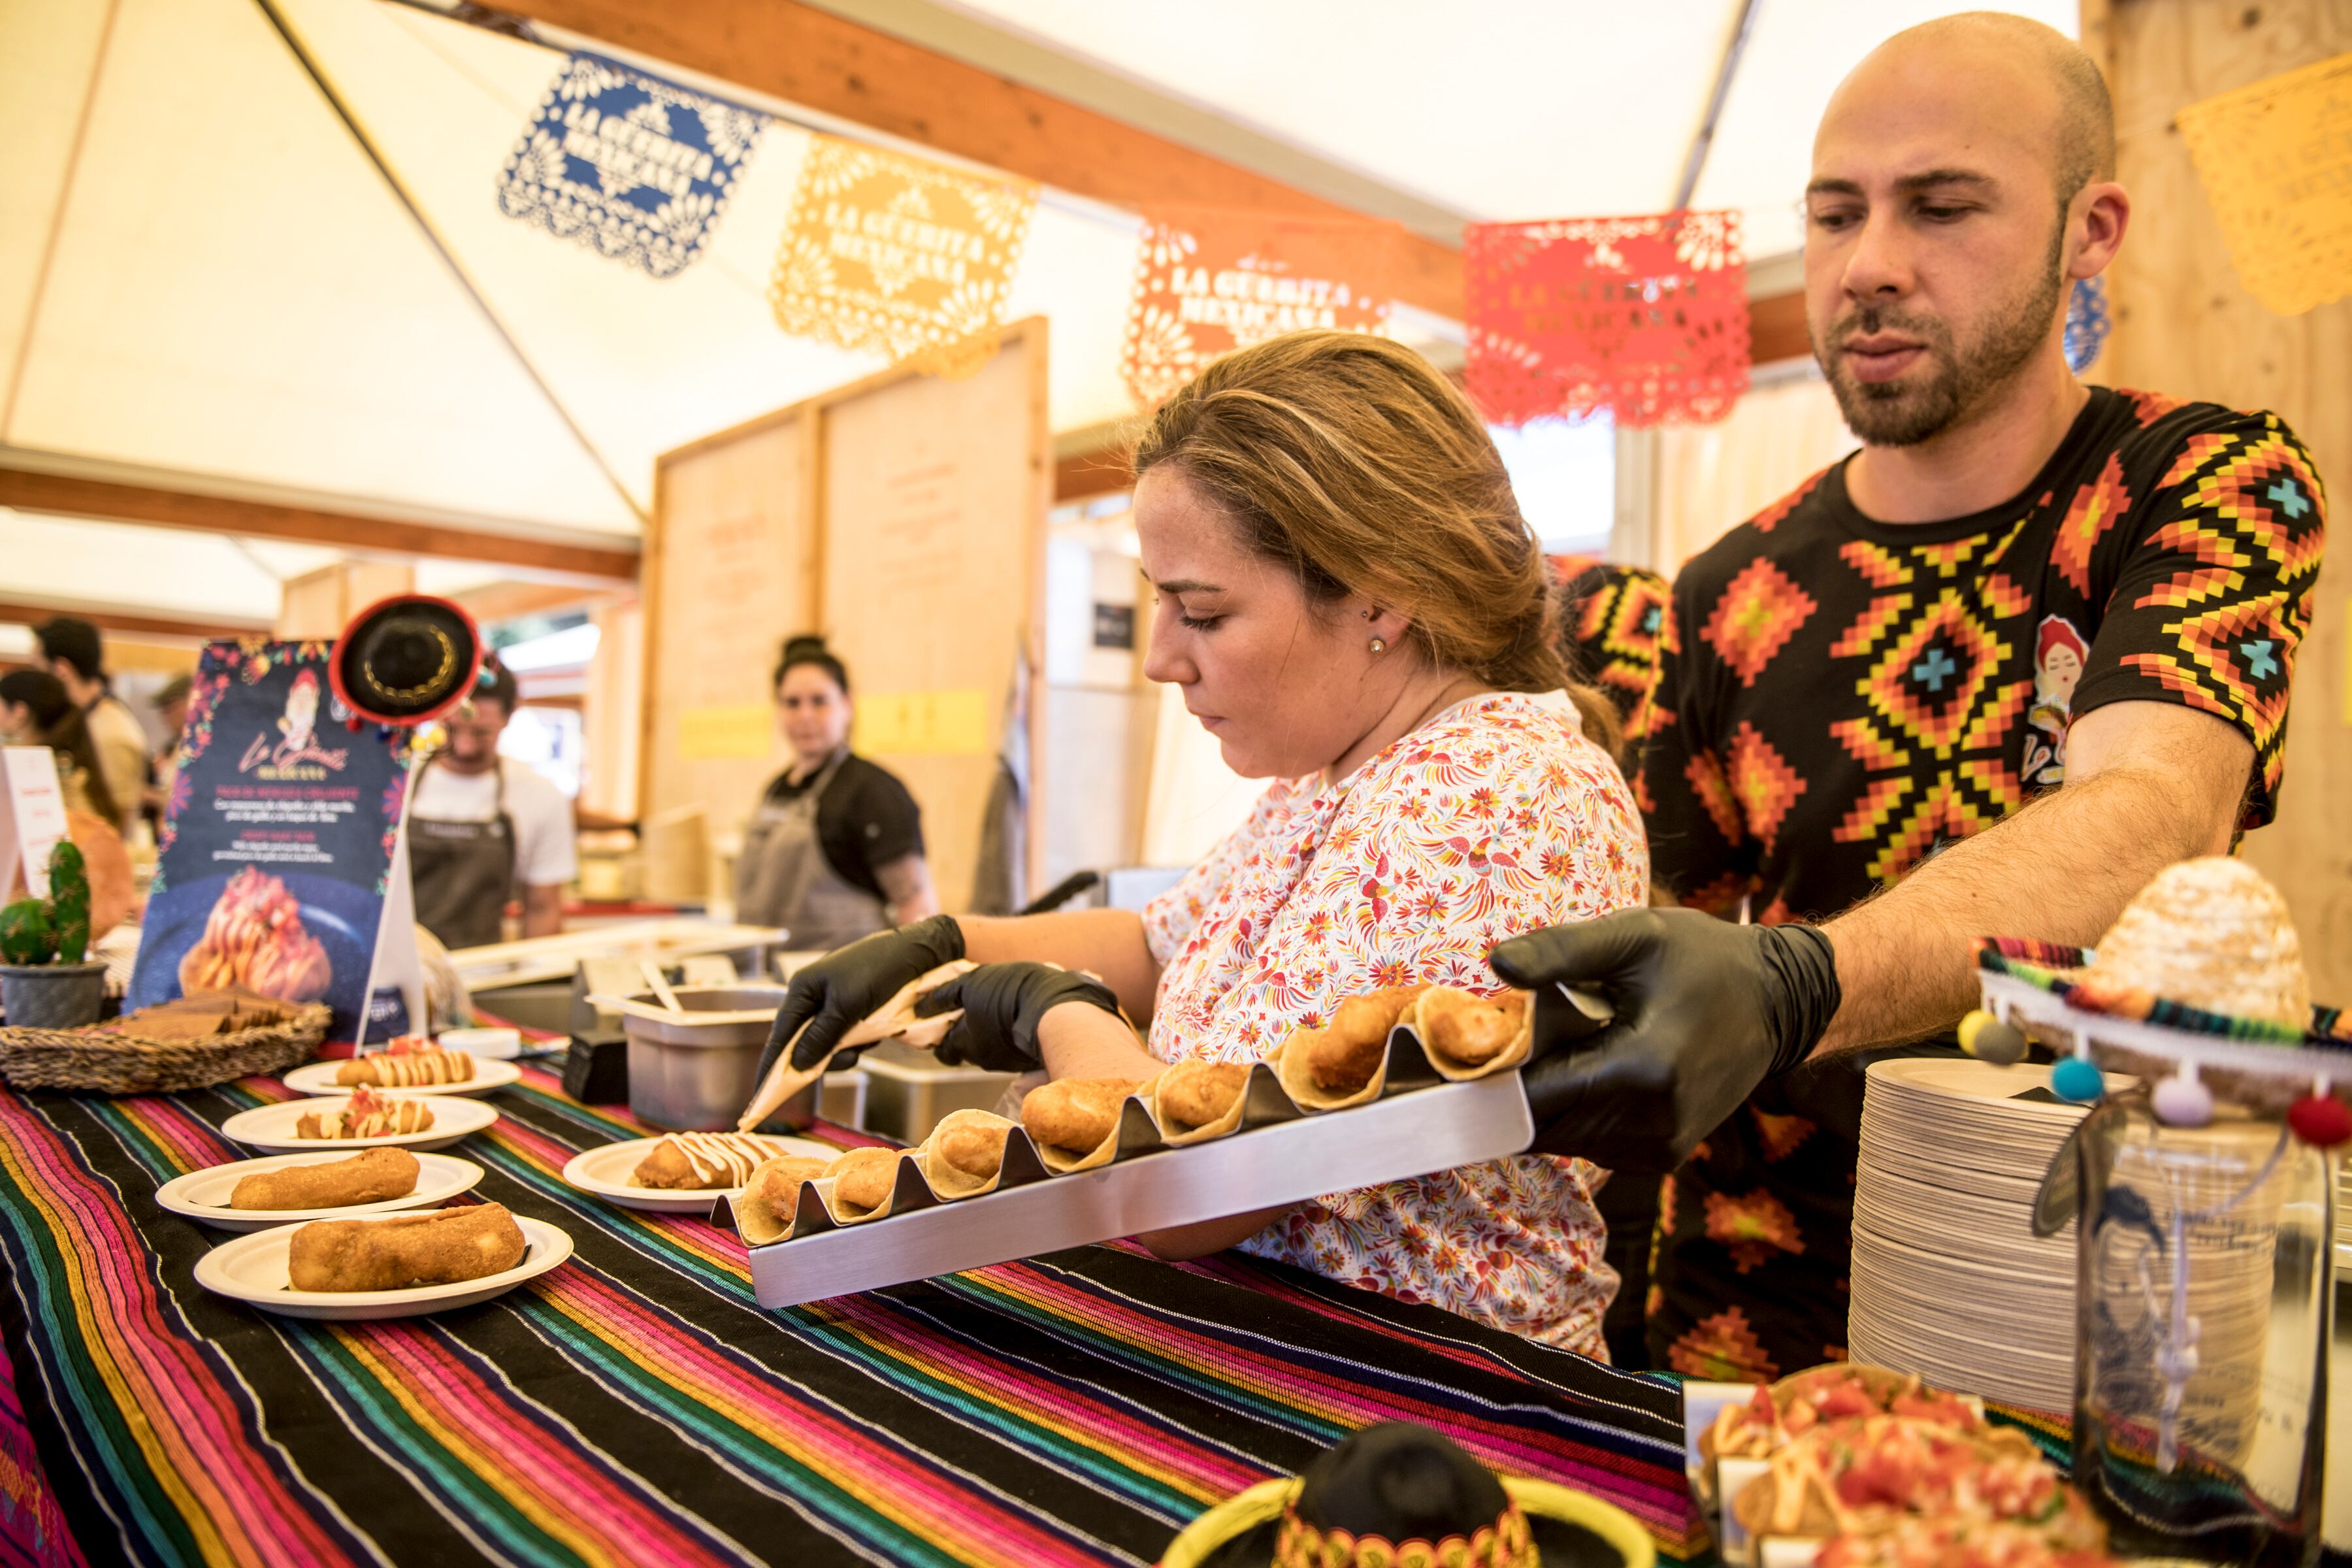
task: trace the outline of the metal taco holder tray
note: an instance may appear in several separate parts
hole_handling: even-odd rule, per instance
[[[1435,1074],[1412,1031],[1401,1026],[1389,1037],[1388,1079],[1381,1099],[1342,1110],[1308,1113],[1294,1103],[1266,1062],[1252,1065],[1241,1123],[1234,1132],[1179,1148],[1166,1145],[1144,1101],[1131,1095],[1123,1105],[1113,1159],[1090,1170],[1055,1176],[1046,1170],[1025,1130],[1016,1126],[1009,1136],[997,1188],[957,1201],[938,1198],[914,1159],[901,1159],[887,1215],[844,1226],[829,1211],[830,1181],[803,1184],[790,1236],[748,1252],[756,1298],[762,1308],[778,1309],[930,1278],[1424,1174],[1520,1152],[1534,1140],[1533,1119],[1517,1069],[1453,1083]],[[731,1208],[722,1200],[713,1210],[712,1222],[732,1227]]]

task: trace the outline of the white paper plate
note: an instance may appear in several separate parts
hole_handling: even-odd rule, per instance
[[[459,1083],[407,1086],[382,1090],[386,1094],[439,1097],[479,1097],[520,1081],[522,1071],[513,1061],[477,1058],[473,1078]],[[301,1094],[316,1096],[342,1096],[350,1093],[350,1087],[335,1082],[341,1061],[316,1061],[287,1072],[282,1080]]]
[[[412,1317],[475,1304],[493,1298],[562,1263],[573,1251],[572,1237],[562,1229],[536,1219],[517,1215],[528,1248],[523,1261],[511,1270],[461,1283],[383,1291],[340,1292],[294,1291],[290,1286],[289,1255],[296,1226],[285,1226],[226,1241],[198,1260],[194,1272],[196,1282],[208,1290],[281,1315],[336,1321],[364,1321]]]
[[[524,1047],[519,1029],[506,1026],[449,1029],[436,1037],[436,1044],[446,1049],[465,1050],[478,1058],[510,1058],[522,1055]]]
[[[433,1101],[434,1121],[429,1129],[411,1134],[337,1140],[306,1139],[297,1136],[296,1126],[302,1115],[339,1110],[350,1096],[302,1099],[251,1109],[228,1118],[219,1128],[224,1136],[249,1146],[281,1152],[299,1152],[386,1146],[422,1151],[444,1148],[498,1121],[500,1114],[493,1106],[472,1099],[440,1097]]]
[[[483,1174],[482,1168],[468,1160],[432,1153],[417,1154],[420,1168],[416,1188],[405,1196],[361,1205],[303,1210],[247,1210],[228,1207],[230,1194],[238,1181],[247,1175],[312,1163],[330,1163],[352,1157],[347,1152],[271,1155],[187,1173],[163,1184],[155,1199],[166,1210],[222,1230],[243,1232],[316,1219],[352,1217],[436,1205],[478,1184]]]
[[[717,1200],[732,1197],[740,1188],[687,1190],[643,1188],[628,1184],[630,1173],[660,1140],[646,1138],[613,1143],[582,1152],[568,1162],[562,1173],[568,1184],[624,1207],[653,1212],[707,1214]],[[811,1140],[776,1136],[777,1153],[833,1161],[845,1152]]]

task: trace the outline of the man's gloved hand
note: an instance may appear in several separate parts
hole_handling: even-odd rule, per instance
[[[883,1006],[898,991],[930,970],[961,958],[965,950],[961,931],[953,917],[941,915],[861,939],[803,967],[793,977],[775,1019],[754,1082],[764,1082],[777,1058],[804,1025],[808,1026],[793,1049],[792,1066],[803,1071],[820,1063],[849,1028]],[[852,1057],[834,1064],[838,1069],[856,1058]]]
[[[1043,1067],[1037,1027],[1047,1010],[1067,1002],[1085,1002],[1119,1017],[1117,997],[1105,984],[1088,974],[1036,963],[1003,963],[984,965],[942,984],[915,1004],[918,1016],[929,1017],[961,1007],[964,1016],[951,1026],[933,1054],[949,1066],[971,1063],[990,1070],[1019,1074]]]
[[[1827,1028],[1842,1000],[1831,942],[1817,927],[1737,925],[1693,910],[1627,910],[1578,925],[1551,928],[1502,943],[1491,954],[1492,966],[1506,981],[1538,994],[1534,1054],[1523,1075],[1538,1126],[1535,1151],[1583,1156],[1606,1168],[1645,1173],[1672,1171],[1765,1079],[1802,1063]],[[1591,1034],[1576,1030],[1558,983],[1598,992],[1613,1005],[1614,1019]]]

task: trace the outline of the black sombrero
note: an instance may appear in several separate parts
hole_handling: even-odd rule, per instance
[[[1551,1483],[1518,1478],[1496,1478],[1443,1434],[1412,1423],[1388,1423],[1357,1432],[1318,1458],[1296,1479],[1276,1479],[1250,1488],[1197,1518],[1167,1549],[1160,1568],[1654,1568],[1655,1548],[1649,1535],[1631,1515],[1599,1499]]]
[[[475,694],[484,658],[479,629],[463,608],[447,600],[427,595],[390,596],[369,606],[354,617],[337,642],[329,666],[331,689],[346,708],[362,720],[395,725],[419,725],[436,720]]]

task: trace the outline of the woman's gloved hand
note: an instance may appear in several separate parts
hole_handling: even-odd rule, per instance
[[[1015,962],[982,965],[938,987],[915,1004],[918,1016],[929,1017],[960,1008],[964,1011],[935,1048],[936,1058],[947,1065],[972,1064],[992,1071],[1024,1073],[1043,1066],[1038,1036],[1039,1023],[1050,1009],[1069,1002],[1086,1002],[1120,1017],[1117,997],[1104,983],[1089,974],[1042,963]]]
[[[1547,929],[1497,945],[1490,962],[1505,981],[1538,994],[1534,1053],[1522,1076],[1538,1127],[1534,1151],[1581,1156],[1607,1168],[1644,1173],[1672,1172],[1765,1080],[1804,1062],[1827,1028],[1842,1000],[1832,944],[1822,930],[1807,925],[1738,925],[1693,910],[1628,910],[1580,924]],[[1592,1032],[1564,1005],[1552,987],[1562,984],[1601,994],[1615,1009],[1612,1022]]]
[[[904,986],[933,969],[964,956],[964,938],[953,916],[940,915],[858,940],[805,965],[794,975],[774,1021],[754,1082],[764,1082],[779,1054],[791,1044],[793,1068],[804,1071],[823,1061],[848,1029],[886,1005]],[[845,1068],[855,1056],[834,1065]]]

